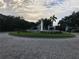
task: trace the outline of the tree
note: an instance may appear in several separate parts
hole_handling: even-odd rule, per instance
[[[36,24],[32,22],[25,21],[24,19],[20,17],[16,17],[8,15],[8,16],[1,14],[0,15],[0,31],[10,31],[21,30],[25,30],[30,29],[35,26],[36,26]]]
[[[52,28],[53,26],[53,22],[55,21],[56,22],[57,17],[54,15],[50,17],[50,19],[52,22]]]
[[[45,18],[41,18],[38,22],[35,23],[38,25],[42,22],[40,21],[43,20],[43,28],[44,30],[48,30],[48,26],[51,26],[51,22],[52,23],[50,19]]]
[[[70,29],[71,30],[74,28],[78,28],[79,26],[79,12],[73,12],[71,15],[67,16],[66,16],[60,20],[58,24],[61,24],[59,25],[63,28],[61,29],[64,29],[68,26]]]

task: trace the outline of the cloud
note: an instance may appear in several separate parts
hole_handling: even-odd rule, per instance
[[[1,9],[6,7],[6,3],[2,0],[0,0],[0,7]]]
[[[16,11],[19,15],[23,15],[24,14],[24,17],[26,15],[26,16],[29,20],[36,20],[40,18],[43,18],[44,17],[45,18],[45,17],[49,17],[50,15],[54,14],[52,9],[52,12],[51,12],[51,8],[53,8],[54,4],[55,6],[59,4],[61,4],[59,2],[63,2],[60,0],[60,1],[57,0],[29,0],[27,6],[25,0],[20,3],[23,3],[23,4],[21,4],[21,6],[20,5],[17,5],[17,7],[16,7]],[[29,17],[27,17],[28,15]],[[19,7],[17,8],[17,7]],[[52,13],[52,14],[51,13]],[[35,16],[36,15],[36,16]]]
[[[67,15],[69,15],[74,11],[78,11],[79,9],[79,1],[77,0],[0,0],[0,13],[13,15],[18,16],[22,16],[27,20],[32,21],[36,21],[41,18],[48,18],[52,15],[54,14],[58,17],[58,21],[59,20],[63,17]]]
[[[29,19],[29,20],[36,20],[42,17],[47,17],[47,15],[49,16],[50,13],[48,13],[49,12],[49,6],[50,8],[55,4],[59,3],[57,1],[54,0],[1,0],[1,5],[0,5],[1,7],[5,6],[5,9],[2,9],[2,11],[1,12],[5,14],[11,14],[12,15],[13,14],[14,15],[24,16],[24,18]],[[29,16],[28,18],[27,16]],[[32,19],[32,18],[34,18]],[[26,15],[26,16],[25,15]],[[36,15],[36,16],[35,16]],[[27,17],[27,18],[26,17]]]

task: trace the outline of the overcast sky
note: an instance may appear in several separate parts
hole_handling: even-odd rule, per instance
[[[79,0],[0,0],[0,13],[8,15],[22,16],[27,20],[32,21],[36,21],[41,18],[49,18],[50,16],[55,14],[58,18],[59,21],[62,17],[63,17],[67,15],[69,15],[74,11],[78,11],[79,9]]]

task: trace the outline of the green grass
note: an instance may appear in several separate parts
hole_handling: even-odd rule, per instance
[[[24,37],[30,37],[43,38],[63,38],[74,37],[74,35],[70,33],[66,32],[11,32],[13,33],[8,33],[11,35]]]

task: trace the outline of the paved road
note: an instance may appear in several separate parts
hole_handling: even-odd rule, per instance
[[[35,38],[26,38],[18,37],[10,36],[6,33],[0,33],[0,59],[79,59],[79,34],[74,34],[78,36],[74,38],[71,38],[67,39],[69,38],[65,39],[51,39],[47,40],[49,39],[45,39],[39,38],[41,39]]]

